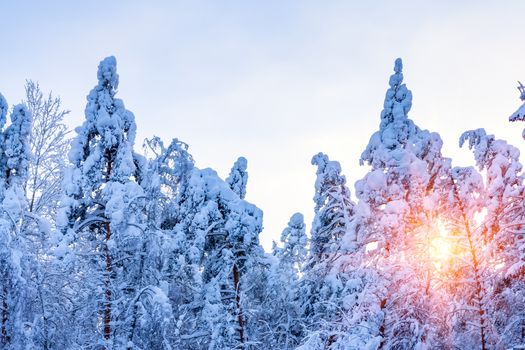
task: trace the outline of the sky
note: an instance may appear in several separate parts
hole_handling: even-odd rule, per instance
[[[521,136],[524,125],[508,123],[508,116],[520,106],[516,80],[525,80],[525,47],[523,43],[523,1],[240,1],[57,1],[0,0],[0,91],[12,105],[23,99],[25,79],[37,80],[45,91],[51,90],[62,98],[64,107],[72,111],[66,122],[72,129],[83,122],[87,94],[96,83],[96,72],[99,61],[110,54],[117,58],[120,83],[118,95],[135,115],[138,129],[136,150],[141,151],[143,138],[158,135],[167,142],[176,137],[188,144],[199,168],[212,167],[225,179],[238,156],[248,158],[249,179],[246,199],[264,210],[264,229],[260,239],[266,249],[279,237],[293,212],[303,212],[309,231],[313,217],[315,169],[310,162],[313,155],[320,151],[339,161],[353,194],[354,184],[369,168],[359,165],[359,158],[373,132],[378,129],[381,109],[395,58],[403,57],[405,82],[413,94],[413,106],[409,115],[419,127],[440,133],[444,143],[444,155],[452,158],[455,165],[472,165],[474,160],[470,152],[458,147],[458,139],[463,131],[482,127],[524,151],[525,143]]]

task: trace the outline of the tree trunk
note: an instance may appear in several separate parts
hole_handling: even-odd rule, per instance
[[[328,338],[326,343],[325,345],[325,349],[329,349],[330,347],[336,339],[336,335],[335,334],[331,334]]]
[[[133,312],[132,319],[130,327],[131,328],[128,337],[128,344],[132,344],[137,324],[138,317],[139,307],[138,303],[139,301],[138,297],[134,298],[135,303],[133,306]],[[143,276],[144,266],[144,258],[147,247],[146,248],[146,244],[144,241],[142,248],[142,253],[140,258],[139,273],[139,277],[141,280]],[[132,347],[128,345],[128,350],[132,350],[133,348]]]
[[[112,259],[110,251],[108,245],[111,235],[110,223],[108,220],[105,224],[105,232],[106,230],[105,243],[106,267],[106,274],[107,274],[105,282],[105,298],[104,321],[104,328],[103,332],[105,340],[109,340],[111,335],[111,324],[112,302],[111,280],[112,268]],[[106,183],[109,182],[111,174],[112,168],[112,158],[111,153],[109,150],[107,153],[107,164]]]
[[[236,295],[235,300],[236,298],[236,305],[238,318],[239,330],[239,338],[241,345],[241,349],[245,348],[244,347],[244,321],[241,303],[240,302],[240,273],[238,269],[237,264],[234,264],[233,269],[233,278]]]
[[[106,272],[107,274],[105,284],[106,291],[105,292],[105,301],[106,299],[104,314],[104,339],[109,340],[111,332],[111,316],[112,306],[111,299],[112,295],[111,288],[112,259],[107,243],[111,236],[110,225],[109,221],[105,224],[106,228],[106,244],[105,248],[106,258]]]
[[[381,340],[379,347],[379,349],[383,349],[385,344],[386,337],[385,336],[385,330],[386,314],[385,314],[379,328],[379,334],[382,339]],[[380,308],[382,312],[386,307],[387,301],[387,299],[382,299],[380,303]]]
[[[2,343],[5,344],[9,343],[10,339],[9,335],[7,333],[7,324],[9,316],[9,310],[8,305],[6,300],[7,298],[8,292],[6,287],[4,287],[3,290],[2,311],[2,325],[1,329]]]
[[[35,200],[36,194],[36,188],[37,180],[39,175],[38,171],[40,163],[39,157],[35,165],[35,172],[34,177],[32,182],[31,197],[29,205],[29,212],[33,213]],[[26,190],[26,194],[27,192],[27,182],[25,188]]]
[[[44,299],[42,291],[42,287],[43,283],[44,282],[40,281],[40,285],[38,289],[38,293],[43,321],[43,348],[44,350],[48,350],[49,348],[49,340],[48,323]]]

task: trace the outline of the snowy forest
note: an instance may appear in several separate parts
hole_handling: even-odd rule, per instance
[[[84,122],[71,133],[63,122],[68,113],[57,96],[43,92],[37,82],[26,81],[24,101],[11,107],[0,94],[0,349],[295,349],[299,350],[402,349],[513,349],[525,345],[525,179],[517,148],[481,129],[464,131],[458,143],[472,151],[476,167],[455,167],[443,154],[440,134],[419,128],[409,116],[413,95],[404,83],[402,60],[396,59],[376,129],[359,160],[369,170],[352,192],[339,163],[323,153],[314,154],[311,161],[317,179],[312,185],[314,221],[308,233],[302,213],[290,213],[290,220],[270,253],[263,249],[258,239],[263,227],[263,210],[244,199],[249,188],[247,159],[239,157],[224,180],[211,168],[197,168],[188,145],[180,140],[136,139],[135,115],[116,97],[119,81],[115,57],[106,57],[98,66],[96,86],[88,93]],[[509,117],[510,121],[525,121],[525,105]],[[519,84],[520,99],[525,101],[525,87]]]

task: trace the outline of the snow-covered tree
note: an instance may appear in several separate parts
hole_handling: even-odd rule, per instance
[[[28,80],[25,86],[25,102],[33,117],[33,125],[30,138],[30,147],[32,158],[29,167],[29,174],[25,188],[29,203],[29,211],[39,215],[44,215],[50,219],[54,218],[61,194],[61,183],[63,176],[63,170],[67,160],[67,150],[69,143],[67,137],[68,131],[66,126],[63,122],[65,116],[69,114],[68,110],[62,109],[62,100],[51,93],[45,96],[38,83]]]
[[[157,199],[154,203],[159,207],[151,208],[151,212],[156,214],[159,220],[158,224],[160,228],[171,231],[184,215],[181,211],[180,204],[188,194],[185,190],[188,184],[188,180],[194,165],[194,161],[191,155],[188,151],[188,145],[174,138],[166,148],[163,141],[158,137],[154,137],[145,141],[144,148],[147,154],[152,153],[151,171],[156,178],[154,184],[159,192]]]
[[[247,160],[243,157],[239,157],[234,164],[232,168],[229,176],[226,180],[232,190],[242,199],[244,199],[246,192],[246,187],[248,178],[247,167]]]
[[[366,149],[361,156],[361,163],[368,163],[372,170],[361,180],[355,184],[360,208],[356,234],[361,240],[378,246],[371,246],[368,261],[378,267],[379,278],[374,294],[380,299],[379,304],[384,316],[379,331],[382,338],[381,346],[386,349],[428,346],[436,342],[430,322],[432,310],[431,268],[427,253],[420,247],[427,247],[435,228],[440,205],[443,201],[443,184],[448,178],[449,160],[442,157],[441,152],[442,142],[438,134],[419,129],[408,116],[412,103],[412,94],[403,82],[402,64],[401,59],[397,59],[385,98],[379,130],[373,134]]]
[[[483,182],[481,175],[472,167],[456,167],[450,170],[449,202],[444,217],[449,226],[450,238],[454,247],[452,251],[454,260],[452,267],[447,270],[446,282],[443,286],[450,298],[448,302],[449,307],[450,327],[449,336],[453,344],[464,344],[468,348],[474,348],[487,349],[490,329],[487,320],[487,293],[484,267],[485,263],[483,255],[483,240],[474,218],[482,210]]]
[[[307,254],[307,239],[303,215],[295,212],[290,219],[288,225],[283,231],[280,240],[283,247],[278,247],[274,243],[273,256],[268,273],[268,283],[266,289],[266,297],[262,308],[265,314],[264,318],[268,325],[268,330],[264,332],[266,341],[267,348],[294,349],[299,345],[303,331],[304,324],[301,313],[300,296],[300,276]]]
[[[298,275],[302,269],[307,253],[306,247],[307,241],[305,230],[304,216],[300,213],[294,213],[290,219],[287,228],[282,232],[280,240],[283,245],[282,249],[279,249],[276,255],[280,258],[281,265],[289,265],[290,269],[293,273],[292,277]]]
[[[302,284],[302,301],[303,317],[307,324],[309,329],[318,331],[325,346],[329,347],[337,337],[333,330],[336,324],[342,321],[341,309],[345,280],[345,276],[336,268],[338,260],[343,252],[342,246],[342,240],[345,235],[351,235],[353,230],[352,222],[355,204],[351,200],[350,192],[346,185],[346,178],[341,173],[341,166],[337,161],[331,161],[324,153],[319,153],[312,158],[312,164],[317,166],[317,178],[315,183],[314,210],[315,214],[311,233],[310,246],[310,253],[305,266]],[[356,247],[348,247],[349,250]]]
[[[21,104],[14,107],[11,116],[11,123],[5,131],[4,144],[4,152],[7,164],[6,173],[6,183],[11,186],[15,185],[23,191],[23,186],[28,176],[28,169],[31,157],[31,153],[29,143],[29,139],[31,131],[32,115],[25,105]]]
[[[472,265],[478,265],[479,287],[481,291],[479,307],[483,313],[483,320],[485,328],[487,347],[498,347],[503,343],[507,348],[525,342],[525,317],[521,311],[525,306],[525,288],[523,276],[525,268],[525,251],[523,247],[523,230],[524,214],[523,199],[525,192],[521,163],[519,161],[519,150],[503,140],[498,140],[492,135],[487,135],[484,129],[478,129],[465,132],[460,139],[460,146],[468,141],[469,148],[473,149],[477,165],[481,171],[486,170],[485,182],[482,194],[482,210],[484,216],[473,239],[472,246],[479,248],[473,252]]]
[[[167,283],[168,297],[173,309],[174,326],[170,330],[170,338],[173,345],[177,348],[187,348],[195,338],[199,341],[200,337],[187,338],[195,331],[197,312],[196,308],[197,296],[201,289],[200,273],[199,269],[201,261],[203,240],[196,237],[192,222],[201,203],[200,198],[191,193],[189,187],[189,180],[194,168],[194,162],[186,144],[175,139],[166,147],[160,138],[155,137],[145,142],[146,151],[153,153],[153,158],[150,162],[149,171],[143,183],[147,183],[148,202],[149,224],[163,231],[162,256],[162,280]]]
[[[34,315],[31,311],[32,291],[36,288],[35,283],[32,279],[32,272],[37,269],[34,254],[29,248],[28,233],[24,228],[24,220],[27,216],[28,208],[23,187],[27,177],[30,158],[29,140],[32,118],[31,114],[25,105],[21,104],[13,107],[10,117],[11,123],[3,132],[1,138],[3,147],[0,156],[1,171],[2,177],[0,195],[2,213],[0,215],[0,274],[1,288],[0,296],[2,309],[0,345],[7,349],[29,348],[33,346],[32,321],[29,317]],[[4,98],[0,94],[0,126],[4,127],[7,108],[7,104]]]
[[[21,253],[16,245],[16,237],[13,233],[13,228],[17,226],[17,222],[11,219],[11,213],[4,210],[3,208],[0,223],[0,279],[2,289],[0,293],[1,303],[1,323],[0,338],[2,347],[9,348],[17,328],[16,317],[16,308],[20,301],[20,296],[18,292],[23,290],[22,284],[24,283],[21,271],[20,260]],[[1,153],[0,164],[2,168],[0,171],[1,179],[0,193],[2,202],[6,199],[7,182],[6,175],[7,169],[6,158],[4,152],[4,135],[3,130],[0,136],[1,141]],[[4,97],[0,93],[0,128],[4,127],[8,110],[8,105]]]
[[[164,231],[163,278],[168,284],[170,302],[173,306],[175,322],[171,339],[173,346],[180,349],[210,348],[215,349],[241,347],[255,340],[256,333],[251,330],[258,325],[255,316],[245,315],[243,311],[246,307],[252,312],[250,302],[259,303],[253,297],[261,288],[253,285],[261,283],[263,252],[257,239],[262,227],[262,214],[259,209],[243,200],[246,182],[246,160],[242,158],[236,163],[228,182],[219,178],[214,170],[196,168],[186,145],[175,139],[167,148],[158,137],[145,142],[154,155],[151,168],[156,177],[157,198],[155,202],[158,226]],[[242,184],[241,188],[235,186],[239,179]],[[243,175],[236,179],[242,170]]]
[[[12,239],[9,230],[2,228],[9,224],[3,221],[0,233],[0,258],[2,263],[1,266],[0,276],[2,283],[1,300],[2,304],[1,335],[1,344],[6,347],[11,341],[12,328],[10,320],[10,316],[12,304],[11,290],[15,289],[17,284],[19,283],[18,278],[19,274],[16,263],[13,256],[16,252],[12,246]]]
[[[354,204],[351,199],[349,190],[346,185],[346,179],[341,173],[341,168],[339,163],[335,161],[330,161],[327,155],[320,153],[312,157],[312,164],[317,166],[317,176],[315,186],[315,194],[314,198],[315,206],[314,210],[315,214],[311,236],[311,249],[312,256],[309,263],[317,263],[331,257],[339,247],[340,241],[344,234],[348,231],[353,213]]]
[[[199,241],[203,240],[203,264],[202,287],[204,292],[203,301],[209,303],[216,299],[217,287],[221,296],[221,305],[215,305],[214,309],[221,312],[213,317],[215,321],[209,325],[211,333],[210,344],[216,344],[211,348],[243,348],[255,339],[251,330],[258,325],[245,311],[250,303],[257,304],[256,296],[260,291],[254,283],[261,283],[263,249],[259,244],[258,236],[262,228],[262,212],[255,206],[243,200],[211,169],[195,170],[191,176],[189,190],[194,197],[200,198],[203,204],[193,220],[193,225]]]
[[[509,121],[512,122],[521,121],[525,121],[525,102],[510,116],[509,117]],[[520,97],[521,101],[525,101],[525,86],[520,82],[518,82],[519,84],[518,89],[520,93]],[[522,136],[525,140],[525,128],[522,133]]]
[[[71,246],[79,261],[77,274],[90,277],[80,282],[91,291],[78,294],[78,302],[83,308],[78,321],[87,325],[82,332],[77,334],[81,347],[100,343],[97,334],[102,333],[104,343],[133,348],[134,336],[134,326],[137,321],[137,303],[142,301],[141,307],[145,306],[144,295],[150,303],[158,302],[163,303],[162,289],[152,285],[155,274],[147,274],[144,267],[145,259],[154,259],[146,249],[152,249],[151,232],[146,230],[145,197],[144,190],[137,181],[143,169],[137,169],[137,159],[133,152],[136,127],[133,114],[125,108],[123,102],[115,97],[119,79],[116,70],[116,61],[114,57],[107,57],[100,63],[97,74],[98,83],[88,96],[85,112],[86,119],[82,126],[76,129],[77,135],[73,141],[69,157],[71,164],[64,182],[65,195],[57,222],[65,236],[63,241]],[[91,330],[86,334],[85,329]]]

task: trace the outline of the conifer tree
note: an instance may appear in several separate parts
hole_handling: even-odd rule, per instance
[[[243,299],[241,286],[244,281],[244,273],[262,251],[258,244],[258,236],[261,226],[261,215],[258,209],[240,199],[216,173],[210,169],[201,170],[193,167],[189,175],[187,184],[179,196],[179,222],[174,226],[175,243],[185,248],[185,254],[179,258],[183,266],[187,266],[186,280],[202,290],[201,305],[195,295],[187,301],[198,309],[193,329],[186,329],[190,334],[181,334],[181,338],[186,340],[185,348],[207,344],[213,348],[242,346],[246,341],[246,320],[242,310]],[[200,266],[203,268],[201,277],[199,272]]]
[[[304,271],[302,298],[303,317],[307,324],[309,329],[319,331],[320,341],[329,347],[336,337],[332,329],[335,324],[341,321],[341,300],[345,282],[345,277],[335,268],[337,260],[341,257],[342,238],[351,231],[355,205],[350,198],[350,192],[346,185],[346,179],[341,173],[341,168],[339,162],[331,161],[324,153],[319,153],[312,158],[312,164],[317,166],[317,177],[315,185],[315,214],[312,228],[310,244],[310,253]]]
[[[297,276],[301,270],[303,264],[307,254],[306,248],[307,240],[305,232],[304,216],[300,213],[294,213],[290,219],[287,228],[282,232],[280,240],[283,245],[282,249],[279,250],[278,255],[280,259],[280,263],[283,265],[289,265],[294,274],[291,276]]]
[[[161,228],[165,231],[170,252],[166,256],[166,268],[163,273],[170,285],[170,299],[174,307],[176,321],[174,342],[179,349],[190,349],[206,347],[212,349],[243,347],[256,339],[257,320],[246,316],[243,311],[253,301],[254,305],[259,302],[251,298],[261,289],[252,285],[253,280],[261,283],[260,274],[262,269],[263,251],[259,244],[258,235],[262,228],[262,214],[259,209],[239,197],[245,193],[246,175],[246,161],[242,159],[235,164],[230,183],[220,179],[213,170],[194,168],[193,160],[187,151],[187,146],[176,140],[166,149],[158,140],[151,144],[159,156],[158,174],[161,182],[166,188],[165,194],[169,194],[162,206]],[[230,186],[240,180],[241,185],[236,193]],[[238,169],[242,169],[243,175],[236,179]],[[249,285],[245,292],[244,285]]]
[[[197,236],[193,222],[202,204],[200,196],[192,194],[189,181],[194,168],[194,162],[186,144],[174,138],[167,148],[159,137],[155,137],[145,142],[147,150],[153,152],[154,156],[150,163],[148,174],[145,181],[149,200],[149,224],[163,231],[162,252],[162,280],[168,284],[168,297],[173,309],[174,324],[170,331],[170,341],[176,348],[187,349],[202,341],[203,335],[196,335],[197,329],[197,310],[199,300],[197,296],[201,289],[200,272],[203,238]]]
[[[239,157],[234,164],[232,168],[229,176],[226,180],[232,190],[242,199],[244,199],[246,192],[246,187],[248,178],[247,167],[247,160],[243,157]]]
[[[300,276],[307,254],[307,239],[303,215],[295,212],[290,219],[287,227],[283,230],[280,240],[283,246],[278,248],[274,243],[273,255],[274,259],[270,265],[268,276],[267,294],[263,308],[266,312],[266,317],[270,330],[264,333],[269,335],[265,338],[271,340],[266,343],[269,348],[294,349],[299,345],[304,326],[300,306]]]
[[[33,343],[32,337],[27,335],[25,327],[31,327],[31,296],[31,292],[35,287],[31,279],[31,275],[36,263],[33,252],[28,249],[28,232],[23,229],[28,207],[23,188],[24,183],[27,177],[27,170],[30,159],[29,140],[32,118],[31,114],[25,105],[21,104],[13,107],[10,117],[11,123],[1,135],[2,145],[0,160],[2,179],[1,183],[0,196],[2,212],[0,216],[0,279],[2,287],[0,294],[2,314],[1,319],[0,344],[7,349],[16,349],[22,347],[31,347]],[[7,104],[4,98],[0,94],[0,127],[4,127],[7,108]]]
[[[521,121],[525,121],[525,102],[510,116],[509,117],[509,121],[512,122]],[[520,99],[521,101],[525,101],[525,87],[521,82],[517,82],[519,83],[518,89],[520,93]],[[525,128],[522,133],[522,136],[525,140]]]
[[[453,344],[465,344],[469,347],[487,349],[488,344],[487,297],[485,284],[484,261],[482,253],[483,241],[475,222],[475,213],[480,212],[482,207],[483,187],[483,181],[481,175],[472,167],[455,167],[450,171],[449,202],[445,218],[451,225],[451,239],[454,243],[454,247],[463,249],[454,249],[455,262],[452,269],[452,273],[448,276],[446,285],[449,293],[453,300],[448,302],[451,307],[450,313],[451,321],[449,334]]]
[[[432,309],[431,270],[428,254],[418,255],[424,242],[428,242],[436,220],[440,205],[444,200],[444,182],[447,178],[450,161],[441,156],[442,142],[438,135],[418,128],[408,116],[412,103],[412,94],[403,82],[402,64],[401,59],[397,59],[385,98],[379,130],[373,134],[366,149],[361,156],[361,163],[368,163],[372,170],[361,180],[356,183],[357,197],[362,208],[356,234],[366,241],[378,245],[370,253],[369,262],[378,267],[380,283],[375,285],[381,311],[384,315],[379,330],[382,348],[410,348],[432,344],[435,338],[430,322]]]
[[[204,195],[209,202],[200,216],[206,221],[203,272],[202,280],[203,290],[207,292],[203,300],[210,300],[208,296],[217,292],[212,292],[211,287],[220,288],[222,304],[216,306],[226,314],[225,320],[215,324],[212,328],[216,330],[217,337],[212,339],[212,343],[231,348],[246,348],[246,344],[252,341],[255,335],[251,331],[255,326],[256,320],[252,320],[244,311],[249,302],[258,303],[254,298],[259,289],[253,283],[261,280],[262,249],[259,244],[258,236],[262,228],[262,212],[255,206],[243,200],[230,189],[228,185],[217,177],[216,173],[207,168],[193,175],[192,184],[199,184],[196,189],[206,189]]]
[[[86,119],[82,126],[76,129],[77,135],[73,142],[69,157],[71,164],[64,183],[65,194],[57,224],[65,235],[65,241],[70,243],[78,257],[90,255],[97,259],[80,259],[83,264],[76,273],[89,275],[89,281],[82,281],[86,287],[99,291],[93,296],[89,293],[79,295],[78,303],[89,306],[79,321],[88,323],[92,331],[86,336],[79,334],[79,342],[84,345],[97,343],[96,334],[101,332],[105,344],[118,346],[128,342],[130,327],[129,309],[130,303],[136,302],[137,294],[141,292],[141,286],[137,280],[141,265],[135,252],[141,251],[144,243],[143,210],[144,191],[137,182],[138,173],[133,151],[136,127],[133,114],[125,108],[123,102],[115,97],[119,81],[116,71],[116,61],[114,57],[107,57],[100,63],[97,74],[98,83],[88,96],[85,112]]]
[[[473,150],[479,171],[486,170],[486,179],[483,189],[482,210],[486,213],[476,231],[479,248],[476,255],[479,264],[480,284],[485,297],[479,301],[483,313],[487,337],[487,347],[496,347],[503,342],[508,347],[522,343],[525,339],[525,317],[519,310],[525,307],[523,276],[525,256],[520,236],[524,217],[523,198],[525,189],[523,181],[522,166],[519,160],[519,150],[503,140],[498,140],[492,135],[487,135],[484,128],[465,132],[460,139],[460,146],[468,141],[469,148]],[[493,287],[485,287],[488,280]]]

